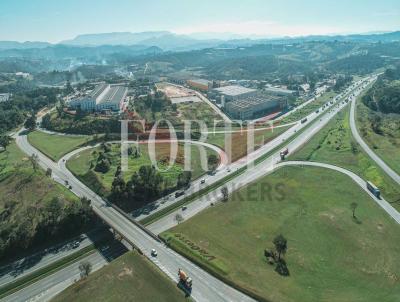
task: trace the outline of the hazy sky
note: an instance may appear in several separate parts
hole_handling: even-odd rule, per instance
[[[179,33],[206,32],[233,32],[245,35],[257,35],[270,36],[348,33],[400,30],[400,0],[275,0],[119,0],[0,0],[0,40],[34,41],[35,40],[55,42],[72,38],[79,34],[92,33],[126,31],[136,32],[154,30],[167,30]]]

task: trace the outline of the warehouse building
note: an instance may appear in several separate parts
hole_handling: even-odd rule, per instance
[[[201,90],[199,91],[208,92],[211,88],[212,90],[212,82],[204,79],[190,79],[192,80],[187,80],[187,85],[194,89]]]
[[[234,119],[246,120],[250,120],[263,115],[270,113],[277,112],[283,109],[287,106],[287,99],[275,96],[252,96],[250,97],[233,101],[226,103],[225,111]]]
[[[226,86],[218,88],[213,89],[213,91],[217,99],[221,100],[220,101],[224,100],[227,102],[241,99],[249,97],[254,96],[257,94],[257,90],[237,85],[229,85],[231,86]]]
[[[122,109],[124,104],[125,99],[128,91],[127,87],[120,85],[112,85],[104,83],[94,87],[96,88],[87,95],[74,99],[69,102],[69,106],[75,109],[79,108],[84,111],[98,111],[107,110],[118,111]]]
[[[10,98],[10,94],[8,93],[0,93],[0,103],[3,102],[8,102]]]

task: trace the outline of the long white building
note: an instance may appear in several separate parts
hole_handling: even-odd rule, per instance
[[[87,95],[74,99],[69,102],[69,106],[76,109],[80,108],[85,111],[97,111],[106,110],[119,111],[122,107],[128,91],[127,87],[120,85],[112,85],[104,83],[94,87],[96,88]]]

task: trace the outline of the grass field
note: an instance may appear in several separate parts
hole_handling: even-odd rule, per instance
[[[185,298],[183,293],[157,268],[148,260],[135,252],[130,252],[118,258],[102,269],[92,274],[86,279],[80,281],[68,288],[53,299],[52,302],[89,301],[108,301],[112,302],[125,301],[144,301],[148,302],[169,301],[173,302],[190,300]]]
[[[244,131],[242,132],[238,132],[232,133],[232,148],[231,161],[233,162],[247,155],[247,138],[248,132]],[[257,149],[275,138],[290,128],[290,126],[285,127],[275,128],[274,127],[273,132],[271,129],[265,130],[256,130],[254,133],[254,137],[255,149]],[[215,133],[217,134],[208,133],[207,143],[213,144],[220,147],[220,148],[225,149],[225,134],[221,133]]]
[[[112,164],[110,170],[105,174],[94,171],[93,168],[96,162],[98,152],[101,151],[101,147],[86,150],[76,155],[68,161],[67,166],[69,169],[90,187],[98,193],[104,196],[108,195],[111,189],[117,167],[121,164],[120,157],[120,144],[113,144],[111,153]],[[172,187],[176,185],[178,175],[183,171],[184,165],[184,150],[183,145],[178,145],[178,153],[176,162],[169,170],[161,172],[162,176],[168,181],[168,186]],[[142,166],[152,164],[149,155],[147,145],[141,145],[141,156],[138,158],[129,157],[129,171],[124,172],[124,178],[127,182],[133,174]],[[156,157],[160,170],[167,170],[168,162],[164,163],[165,159],[169,160],[170,146],[168,143],[161,143],[156,145]],[[195,145],[191,146],[192,168],[192,179],[197,179],[206,172],[202,170],[200,159],[200,151]],[[207,154],[215,153],[213,150],[207,149]]]
[[[388,176],[362,151],[360,147],[355,141],[352,136],[349,121],[349,108],[345,109],[334,118],[316,135],[302,148],[297,152],[289,156],[289,160],[302,160],[323,162],[336,165],[351,170],[366,180],[370,180],[380,188],[383,194],[384,198],[393,203],[394,206],[400,209],[400,189],[392,179]]]
[[[324,301],[334,302],[351,301],[396,301],[400,294],[399,279],[400,261],[397,256],[400,251],[400,230],[398,225],[382,210],[376,205],[372,199],[346,176],[334,171],[311,167],[287,167],[279,170],[230,196],[228,201],[208,209],[193,218],[162,234],[173,248],[223,278],[270,301],[286,302],[291,301],[301,302]],[[288,249],[285,258],[290,273],[290,277],[281,277],[267,262],[264,256],[264,249],[273,247],[272,240],[277,234],[282,234],[288,239]],[[350,205],[355,199],[359,205],[356,214],[358,220],[353,220]]]
[[[93,138],[90,136],[68,136],[53,134],[49,134],[38,131],[33,132],[29,133],[28,138],[29,142],[43,153],[55,161],[59,160],[62,156],[77,148],[78,147],[83,145],[90,141]]]
[[[400,175],[400,115],[392,114],[375,113],[367,107],[359,100],[358,100],[356,112],[356,120],[358,129],[360,134],[373,151],[380,157],[394,170]],[[380,133],[375,133],[372,120],[379,121],[379,127]],[[375,115],[376,119],[372,119]]]
[[[301,120],[303,118],[315,111],[324,105],[324,104],[333,99],[336,94],[334,91],[330,91],[325,93],[314,101],[300,109],[293,112],[293,113],[286,117],[281,120],[283,124]]]

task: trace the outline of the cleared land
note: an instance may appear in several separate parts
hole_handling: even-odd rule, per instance
[[[110,193],[113,180],[118,166],[121,162],[120,157],[120,144],[113,144],[110,152],[111,164],[110,170],[106,173],[102,173],[94,171],[98,154],[102,151],[100,146],[96,148],[86,150],[76,155],[67,162],[67,167],[85,183],[96,192],[106,197]],[[160,143],[156,145],[156,159],[162,175],[168,182],[168,186],[172,187],[176,185],[177,178],[184,168],[184,150],[183,145],[179,144],[177,158],[175,163],[171,168],[167,170],[169,164],[170,152],[170,143]],[[129,170],[123,174],[125,180],[128,181],[134,173],[138,171],[141,166],[152,165],[149,155],[147,143],[140,146],[140,151],[141,157],[135,158],[130,155],[128,165]],[[200,158],[200,152],[197,146],[191,145],[192,171],[192,179],[195,179],[207,172],[202,170]],[[215,153],[214,151],[206,148],[208,154]]]
[[[400,293],[398,285],[400,266],[400,261],[397,256],[400,251],[400,231],[399,227],[372,199],[346,176],[334,171],[317,168],[287,167],[265,177],[232,195],[226,203],[219,204],[162,234],[172,247],[214,273],[270,301],[294,301],[298,302],[325,301],[333,302],[352,301],[396,301]],[[264,256],[264,248],[273,248],[273,237],[281,233],[288,239],[288,251],[284,257],[290,273],[290,277],[281,277],[267,262]],[[356,200],[359,205],[356,212],[357,220],[352,218],[350,203]],[[208,253],[208,257],[201,256],[199,249]]]
[[[241,131],[239,132],[231,133],[232,139],[232,146],[231,161],[233,162],[247,155],[247,141],[248,131]],[[255,149],[259,148],[275,138],[290,128],[290,126],[285,127],[275,128],[273,130],[269,129],[263,130],[256,130],[254,133],[254,137]],[[206,141],[211,144],[218,146],[223,149],[225,149],[225,133],[220,133],[212,134],[214,133],[209,133]]]
[[[387,114],[377,113],[368,108],[359,99],[356,110],[356,120],[358,129],[360,134],[373,151],[380,157],[394,170],[400,174],[400,115],[396,114]]]
[[[397,184],[378,167],[361,149],[352,136],[349,121],[349,107],[341,112],[334,118],[315,136],[301,149],[297,152],[288,157],[291,160],[298,160],[315,161],[327,163],[339,166],[350,170],[367,180],[371,181],[380,188],[385,199],[393,203],[392,205],[400,210],[400,189]]]
[[[68,288],[52,300],[53,302],[72,301],[110,301],[114,302],[121,301],[144,301],[148,302],[169,301],[173,302],[178,301],[187,301],[182,292],[157,268],[144,257],[135,252],[130,252],[115,260],[105,267],[98,271],[92,274],[86,279],[80,281]]]
[[[29,142],[35,147],[54,161],[58,161],[62,156],[83,145],[89,142],[93,138],[90,136],[70,136],[54,134],[50,134],[38,131],[33,132],[29,133],[28,138]]]
[[[282,123],[285,124],[285,123],[289,123],[300,120],[321,107],[326,103],[329,101],[333,99],[336,94],[334,91],[330,91],[325,93],[314,101],[309,104],[298,110],[294,109],[296,111],[293,111],[290,115],[285,118],[282,119]]]

